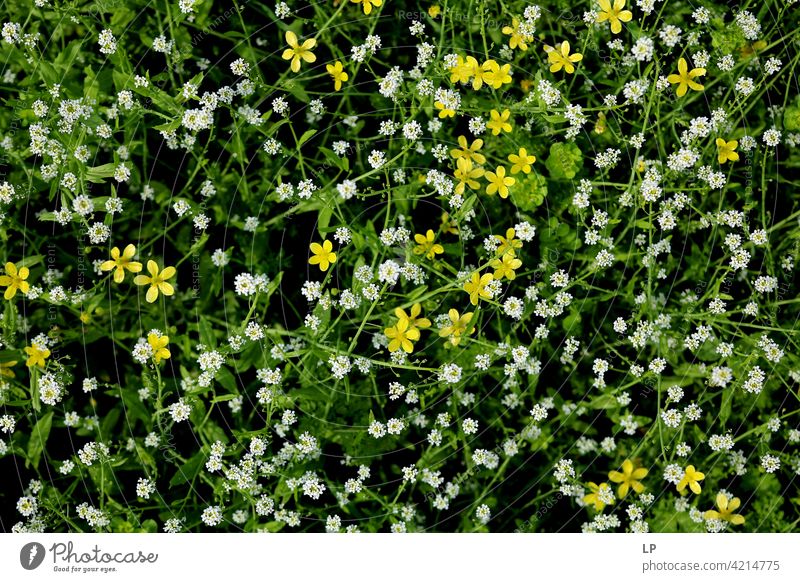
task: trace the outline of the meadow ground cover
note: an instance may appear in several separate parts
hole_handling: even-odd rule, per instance
[[[0,9],[0,235],[2,243],[0,286],[0,527],[3,531],[588,532],[792,532],[800,522],[800,361],[796,264],[800,250],[800,89],[797,82],[800,8],[794,1],[550,0],[544,2],[455,0],[419,4],[392,0],[265,2],[258,0],[5,0]]]

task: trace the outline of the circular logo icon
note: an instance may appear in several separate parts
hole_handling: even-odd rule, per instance
[[[43,545],[37,542],[30,542],[23,546],[20,552],[20,562],[23,568],[27,570],[33,570],[40,566],[45,557],[45,549]]]

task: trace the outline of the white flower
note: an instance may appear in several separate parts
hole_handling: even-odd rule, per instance
[[[175,422],[180,422],[184,421],[188,419],[191,412],[191,406],[189,405],[181,398],[177,402],[170,405],[169,409],[170,415]]]

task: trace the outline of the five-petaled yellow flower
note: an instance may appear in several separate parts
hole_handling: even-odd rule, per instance
[[[692,492],[699,495],[701,492],[701,487],[699,483],[701,481],[705,478],[704,473],[697,471],[693,465],[688,465],[685,470],[684,475],[677,485],[677,491],[682,494],[688,485]]]
[[[291,60],[291,70],[296,73],[300,71],[301,61],[312,63],[316,61],[316,56],[312,53],[312,49],[316,46],[316,39],[306,39],[302,44],[299,44],[297,35],[291,31],[285,32],[285,39],[290,48],[284,50],[282,57],[285,60]]]
[[[488,60],[481,66],[481,77],[484,82],[496,89],[501,88],[503,84],[507,84],[513,82],[510,73],[511,64],[507,64],[500,66],[495,60]]]
[[[450,345],[456,346],[460,343],[462,336],[471,334],[474,330],[474,327],[469,329],[469,325],[474,315],[474,312],[470,312],[460,315],[456,309],[449,309],[448,316],[450,320],[450,325],[443,327],[439,332],[440,337],[447,337]]]
[[[7,287],[4,294],[4,298],[8,300],[12,299],[18,290],[23,294],[27,294],[30,288],[30,284],[26,280],[29,275],[29,270],[26,266],[18,269],[14,263],[7,262],[5,266],[5,275],[0,276],[0,286]]]
[[[728,161],[734,162],[739,160],[739,154],[735,151],[738,146],[738,141],[735,140],[727,141],[721,138],[717,138],[715,142],[718,150],[718,160],[721,165]]]
[[[318,243],[311,243],[310,250],[313,256],[308,260],[309,264],[313,265],[318,264],[322,272],[328,269],[329,265],[335,263],[337,258],[336,253],[332,251],[333,245],[329,240],[325,239],[321,245]]]
[[[363,5],[363,11],[365,15],[369,15],[371,13],[373,6],[378,7],[382,5],[382,0],[351,0],[352,3],[361,4]]]
[[[512,25],[503,27],[502,33],[510,36],[509,43],[509,48],[514,49],[518,48],[524,52],[528,48],[527,43],[532,40],[531,36],[523,33],[520,29],[520,20],[514,17],[512,20]]]
[[[470,296],[470,301],[472,305],[477,305],[480,298],[490,299],[492,295],[490,291],[486,287],[494,278],[491,273],[486,273],[482,275],[476,270],[472,275],[470,280],[465,283],[463,288]]]
[[[487,127],[492,130],[492,135],[499,135],[503,131],[509,132],[512,130],[512,126],[509,122],[510,114],[510,110],[506,109],[501,113],[493,109],[490,112],[490,120],[487,124]]]
[[[480,167],[474,167],[472,161],[464,156],[457,159],[457,168],[454,172],[454,176],[458,181],[455,188],[454,193],[458,195],[462,194],[467,186],[474,190],[479,189],[480,183],[476,180],[485,174],[485,170]]]
[[[485,155],[478,153],[484,143],[482,139],[475,139],[471,145],[469,145],[466,137],[462,135],[458,137],[458,143],[461,149],[454,149],[450,150],[450,155],[457,160],[461,158],[467,159],[479,165],[485,163]]]
[[[413,352],[413,341],[419,340],[420,336],[420,331],[415,327],[410,327],[410,319],[400,319],[395,325],[384,330],[385,335],[391,340],[388,347],[390,352],[394,352],[400,349],[407,353]]]
[[[474,77],[473,82],[473,89],[478,90],[482,86],[483,82],[481,74],[481,64],[473,57],[468,55],[465,59],[459,55],[455,66],[450,69],[451,73],[450,83],[467,83],[470,79]]]
[[[505,254],[500,258],[497,258],[491,261],[490,266],[495,270],[493,275],[494,279],[499,280],[506,278],[509,280],[514,280],[516,276],[515,271],[517,269],[522,265],[522,261],[509,252]]]
[[[515,238],[515,229],[510,228],[505,232],[505,237],[501,235],[494,235],[494,238],[499,241],[500,244],[496,251],[498,255],[503,255],[508,254],[515,256],[516,249],[520,249],[522,246],[522,241]]]
[[[499,192],[500,198],[507,198],[509,194],[509,187],[514,185],[516,181],[513,177],[507,176],[505,167],[499,166],[496,170],[496,172],[486,172],[485,176],[488,182],[486,192],[489,196]]]
[[[546,51],[550,65],[550,71],[554,73],[559,71],[563,68],[567,74],[572,74],[576,70],[573,64],[582,60],[583,55],[579,53],[570,54],[570,45],[568,41],[563,41],[561,44],[554,47],[548,45],[544,45],[544,50]]]
[[[531,172],[531,166],[536,160],[536,156],[528,154],[526,148],[520,148],[517,154],[512,154],[508,156],[508,160],[513,164],[510,171],[512,175],[520,172],[521,171],[527,174]]]
[[[428,318],[420,317],[422,309],[421,304],[416,303],[411,306],[410,314],[406,314],[405,310],[399,307],[395,309],[395,315],[400,320],[408,320],[410,328],[428,329],[432,324]]]
[[[709,510],[704,513],[705,519],[718,519],[723,521],[727,521],[734,525],[742,525],[745,521],[745,517],[740,514],[735,514],[734,511],[740,507],[741,503],[740,499],[736,497],[729,500],[725,494],[721,492],[717,494],[716,500],[717,510]]]
[[[583,497],[583,501],[588,505],[592,505],[596,511],[601,511],[608,505],[602,498],[613,499],[613,494],[609,485],[605,482],[598,484],[589,481],[588,485],[591,492]]]
[[[161,360],[170,358],[171,354],[167,346],[169,342],[169,336],[163,335],[159,335],[155,333],[148,333],[147,341],[152,350],[154,359],[156,364],[160,363]]]
[[[155,302],[158,297],[159,292],[166,296],[170,296],[174,294],[174,287],[166,281],[175,276],[177,270],[173,267],[166,267],[160,271],[156,262],[150,259],[147,263],[147,270],[151,276],[143,275],[137,275],[134,279],[134,283],[141,286],[146,285],[151,285],[147,291],[145,300],[149,303]]]
[[[612,33],[617,34],[621,32],[622,28],[621,22],[629,22],[632,18],[632,13],[628,10],[624,10],[625,0],[614,0],[612,7],[611,0],[597,0],[601,10],[597,17],[597,22],[603,22],[607,20],[610,22]]]
[[[50,350],[43,346],[34,343],[30,346],[25,346],[24,351],[28,356],[26,362],[26,366],[30,368],[36,366],[44,367],[46,359],[51,355]]]
[[[349,78],[348,73],[343,70],[343,65],[341,61],[337,61],[332,65],[328,64],[326,67],[327,72],[332,76],[334,83],[334,87],[336,91],[341,91],[342,83],[347,81]]]
[[[618,497],[621,499],[625,497],[631,488],[637,493],[644,491],[644,487],[640,481],[648,474],[648,470],[644,468],[636,468],[634,464],[630,459],[626,459],[622,464],[622,472],[614,471],[609,471],[609,479],[615,483],[619,483],[618,492]]]
[[[443,247],[439,244],[435,242],[435,235],[433,229],[428,229],[425,235],[415,233],[414,238],[417,244],[417,245],[413,250],[414,254],[419,255],[425,254],[428,259],[430,260],[434,259],[436,254],[442,254],[444,251]]]
[[[132,244],[128,244],[121,254],[118,247],[113,247],[111,251],[111,259],[104,262],[99,266],[102,271],[109,271],[114,269],[114,273],[113,278],[116,283],[121,283],[124,279],[126,269],[133,273],[139,273],[142,269],[142,264],[132,260],[136,252],[136,247]]]
[[[669,75],[666,79],[672,84],[679,84],[676,93],[678,97],[684,96],[689,88],[698,91],[702,91],[705,87],[693,80],[697,77],[703,76],[707,73],[705,68],[695,68],[689,71],[687,62],[684,58],[680,58],[678,64],[678,73]]]

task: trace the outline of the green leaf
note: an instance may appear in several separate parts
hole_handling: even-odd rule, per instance
[[[322,208],[319,212],[318,216],[317,227],[321,237],[325,237],[328,231],[329,224],[333,214],[333,208],[329,206]]]
[[[317,130],[313,129],[308,129],[310,130],[305,131],[299,139],[297,143],[297,147],[298,149],[317,133]]]
[[[545,163],[551,178],[558,180],[572,180],[583,167],[583,155],[578,147],[573,143],[556,143],[550,146],[550,154]]]
[[[220,369],[215,377],[218,382],[222,386],[228,391],[231,398],[236,396],[238,393],[236,379],[229,369],[225,367],[220,368]],[[211,402],[217,402],[219,399],[215,399]]]
[[[548,193],[547,182],[545,178],[536,172],[532,172],[521,179],[518,179],[518,183],[510,188],[510,197],[514,204],[519,210],[527,212],[532,212],[543,203]]]
[[[788,131],[796,131],[800,130],[800,107],[794,106],[790,106],[785,109],[783,116],[784,128]]]
[[[85,180],[95,183],[104,183],[106,179],[113,176],[116,167],[114,163],[109,163],[99,166],[93,167],[88,169],[85,175]]]
[[[725,426],[730,416],[732,408],[732,404],[735,392],[735,389],[729,387],[724,389],[722,393],[722,400],[720,408],[719,416],[721,424]]]
[[[37,468],[47,440],[48,440],[52,425],[53,412],[49,411],[40,418],[32,430],[27,450],[27,459],[26,466]]]
[[[611,409],[620,407],[619,402],[615,396],[611,394],[602,394],[595,398],[589,403],[589,407],[593,409]]]
[[[210,348],[216,347],[216,341],[213,327],[206,317],[201,316],[198,325],[198,329],[201,343]]]
[[[331,149],[324,147],[319,147],[318,149],[325,157],[328,163],[333,166],[339,168],[344,171],[349,171],[349,161],[345,158],[341,158],[334,153]]]
[[[44,259],[44,255],[31,255],[24,258],[15,265],[19,268],[26,267],[29,268],[40,263]]]
[[[172,478],[169,483],[170,487],[175,487],[191,481],[199,474],[205,460],[205,455],[201,450],[188,460],[180,467]]]

